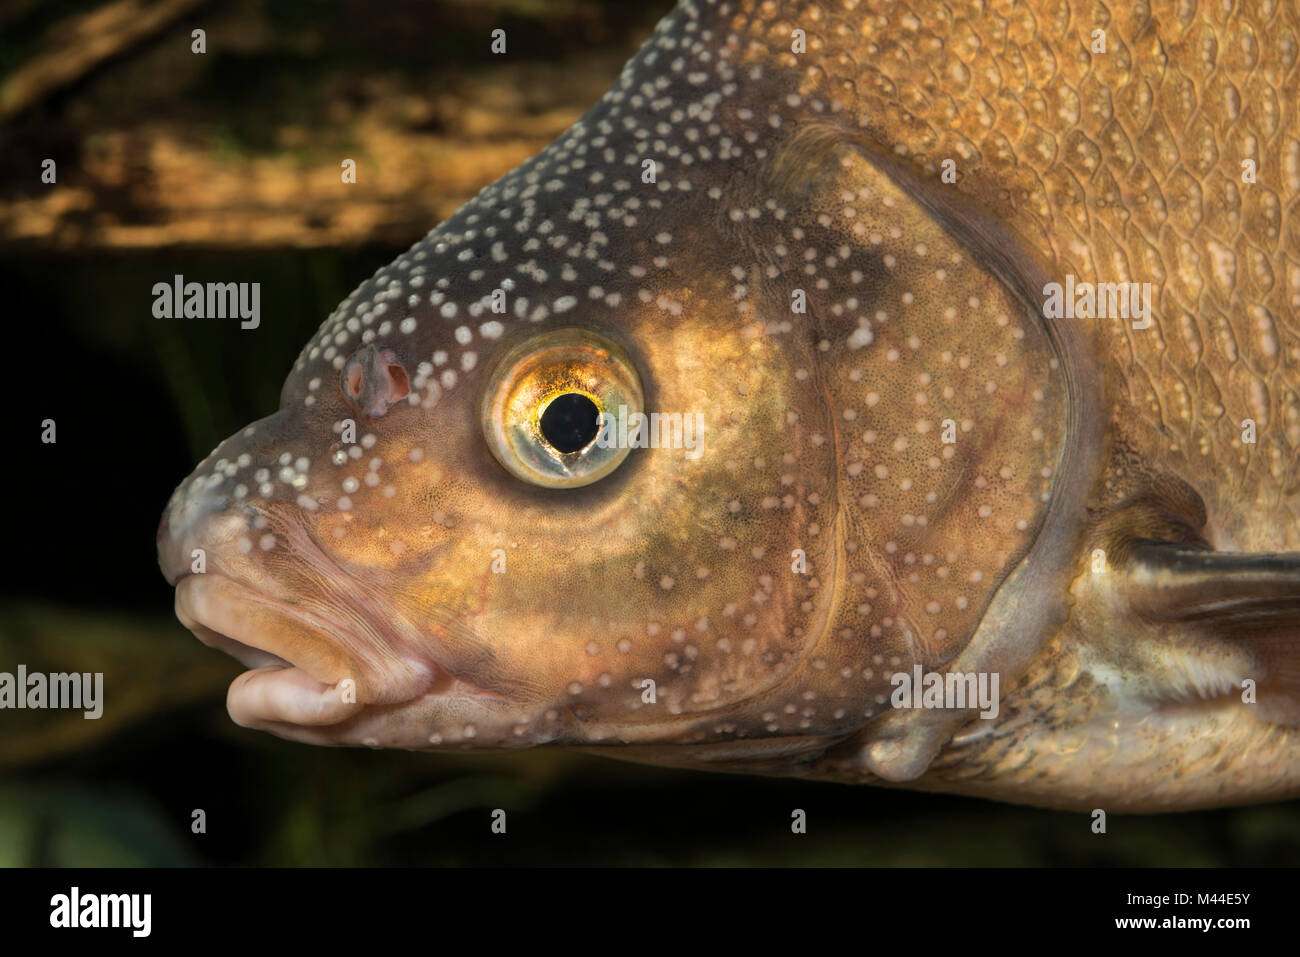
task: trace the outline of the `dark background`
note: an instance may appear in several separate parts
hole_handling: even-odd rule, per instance
[[[11,0],[0,4],[0,310],[6,329],[5,557],[0,585],[0,671],[104,671],[107,706],[99,722],[62,712],[0,711],[0,864],[985,864],[1290,865],[1300,858],[1300,803],[1151,817],[1112,817],[1107,836],[1091,834],[1089,817],[917,793],[654,769],[554,751],[483,757],[317,749],[235,727],[224,713],[224,688],[242,667],[198,643],[171,615],[172,593],[157,570],[153,534],[170,491],[218,440],[275,408],[281,382],[302,345],[338,301],[490,181],[547,144],[597,99],[669,4],[584,0],[388,3]],[[151,286],[179,272],[188,279],[261,282],[262,327],[247,332],[233,322],[153,319]],[[115,36],[114,54],[97,60],[87,37]],[[340,158],[357,159],[358,185],[339,185]],[[507,836],[489,833],[492,808],[508,810]],[[791,809],[808,811],[808,835],[790,834]],[[505,28],[509,54],[492,56],[488,35]],[[39,443],[39,423],[56,419],[58,444]],[[207,30],[207,54],[190,52],[190,30]],[[40,162],[58,162],[58,183],[40,183]],[[207,834],[189,832],[193,809],[207,812]]]

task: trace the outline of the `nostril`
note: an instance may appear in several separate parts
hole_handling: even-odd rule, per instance
[[[359,362],[350,362],[344,372],[344,390],[348,397],[354,400],[359,399],[362,391],[363,379],[362,367]]]
[[[371,344],[355,352],[343,366],[340,381],[340,387],[345,399],[357,410],[371,417],[379,417],[386,413],[391,405],[409,396],[410,390],[408,374],[394,352],[388,349],[380,350]]]
[[[410,392],[409,382],[406,371],[402,365],[394,361],[385,366],[390,379],[390,402],[395,402],[407,397]]]

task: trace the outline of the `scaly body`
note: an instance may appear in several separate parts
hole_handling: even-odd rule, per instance
[[[1296,466],[1300,442],[1300,274],[1293,209],[1300,187],[1296,11],[1277,3],[1250,10],[1204,5],[796,3],[685,3],[667,17],[605,98],[559,141],[480,195],[346,299],[308,344],[285,385],[280,411],[228,440],[176,492],[160,532],[160,554],[186,625],[259,667],[236,680],[228,704],[235,720],[304,741],[432,749],[564,745],[665,764],[899,784],[1057,806],[1159,811],[1300,794],[1296,644],[1300,628],[1300,524]],[[582,415],[621,408],[701,417],[700,448],[603,449]],[[996,718],[967,707],[896,708],[896,677],[916,668],[1001,678]],[[1049,282],[1151,284],[1150,322],[1060,315],[1044,303]],[[559,426],[542,415],[556,401],[574,413]]]

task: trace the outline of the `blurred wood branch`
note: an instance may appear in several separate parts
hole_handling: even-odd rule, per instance
[[[156,34],[180,17],[202,5],[206,0],[115,0],[88,13],[68,18],[51,27],[46,49],[13,71],[0,85],[0,123],[5,123],[52,94],[73,84],[109,59],[119,55]]]

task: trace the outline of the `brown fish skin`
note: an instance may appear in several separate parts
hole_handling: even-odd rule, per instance
[[[1078,809],[1166,810],[1300,795],[1295,649],[1300,629],[1296,456],[1300,446],[1300,269],[1292,211],[1300,191],[1296,82],[1297,12],[1278,3],[1247,10],[1202,5],[802,3],[683,4],[667,17],[607,96],[567,136],[486,191],[348,298],[309,343],[284,386],[280,411],[228,440],[177,490],[159,532],[160,564],[177,587],[177,613],[202,638],[258,666],[231,685],[234,720],[304,742],[437,749],[563,745],[654,763],[900,785]],[[489,448],[481,402],[505,355],[541,350],[557,328],[583,329],[587,351],[538,379],[599,391],[633,367],[649,410],[703,415],[701,452],[640,448],[602,479],[579,488],[547,488],[513,474],[509,452]],[[965,709],[894,709],[892,674],[923,670],[998,673],[1003,697],[994,720]],[[1120,319],[1049,319],[1042,306],[1045,282],[1151,282],[1151,327]],[[206,549],[207,572],[190,575],[193,548]],[[504,316],[486,307],[496,288],[510,299]],[[342,420],[356,421],[357,444],[341,442]],[[957,183],[939,177],[944,159],[956,161]],[[1258,684],[1258,704],[1241,700],[1245,680]],[[1089,52],[1101,28],[1108,53]]]
[[[1004,703],[996,728],[975,721],[917,785],[1035,803],[1157,809],[1296,795],[1300,773],[1293,713],[1285,724],[1251,719],[1239,699],[1241,678],[1294,674],[1298,590],[1294,571],[1277,585],[1285,607],[1262,636],[1243,625],[1150,621],[1134,616],[1118,576],[1085,574],[1092,549],[1103,548],[1121,571],[1128,541],[1149,537],[1236,552],[1291,552],[1299,547],[1300,378],[1295,209],[1300,183],[1296,85],[1297,13],[1289,4],[1262,4],[1253,9],[1160,3],[1149,5],[1056,4],[1000,6],[988,13],[873,5],[866,19],[871,54],[855,57],[860,110],[884,120],[872,137],[922,167],[953,156],[964,171],[956,190],[995,213],[1053,278],[1073,274],[1081,281],[1152,281],[1155,291],[1152,328],[1139,331],[1123,320],[1097,320],[1087,329],[1107,411],[1102,475],[1091,492],[1069,623],[1048,641]],[[1089,55],[1092,30],[1105,29],[1109,53]],[[1249,417],[1260,427],[1257,445],[1243,444],[1241,423]],[[1242,183],[1242,159],[1256,159],[1257,182]],[[1294,700],[1294,680],[1267,695]]]

